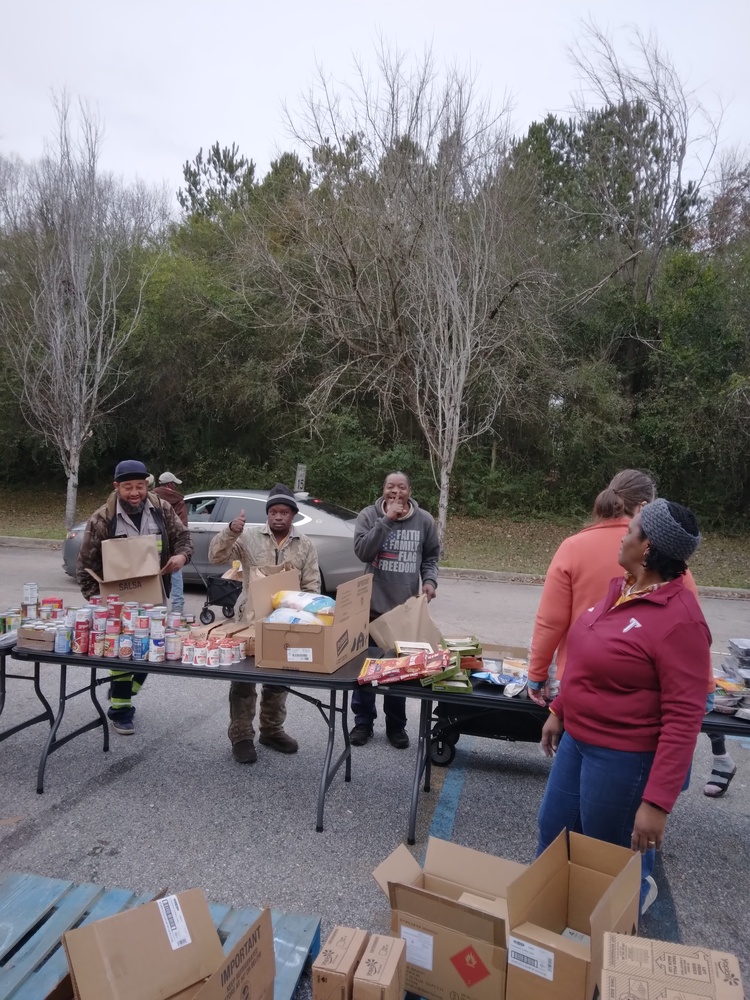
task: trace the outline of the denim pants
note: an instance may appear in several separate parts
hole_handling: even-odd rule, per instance
[[[377,717],[377,713],[375,705],[376,699],[375,689],[370,684],[360,686],[352,692],[351,704],[354,715],[355,725],[361,725],[372,726]],[[404,696],[385,694],[383,701],[383,708],[386,720],[386,730],[405,729],[407,720],[405,704],[406,700]]]
[[[174,612],[182,612],[184,609],[184,593],[183,570],[179,569],[171,574],[171,610]]]
[[[629,848],[636,814],[640,806],[654,757],[654,752],[627,752],[598,747],[574,739],[566,732],[562,737],[552,767],[538,816],[538,855],[564,830],[575,831],[594,838]],[[652,848],[642,856],[641,906],[649,889],[646,879],[654,869],[655,852]]]

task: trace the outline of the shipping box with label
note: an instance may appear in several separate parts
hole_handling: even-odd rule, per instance
[[[328,936],[312,966],[312,982],[313,1000],[351,1000],[353,977],[369,938],[369,932],[360,929],[336,926]]]
[[[99,592],[103,598],[115,594],[122,602],[132,601],[162,605],[165,600],[156,535],[145,535],[129,538],[104,539],[101,546],[103,571],[101,577],[91,570],[86,571],[99,583]]]
[[[628,849],[574,833],[563,833],[508,887],[506,896],[509,922],[507,1000],[593,1000],[600,987],[605,931],[637,934],[642,857]]]
[[[336,593],[336,606],[332,625],[270,623],[263,620],[273,611],[272,596],[280,590],[300,590],[299,572],[292,570],[250,582],[250,589],[256,618],[255,657],[257,665],[266,668],[309,671],[319,673],[332,673],[368,648],[368,630],[372,577],[367,574],[340,585]]]
[[[465,1000],[501,999],[504,993],[507,937],[505,896],[509,884],[527,869],[524,865],[432,837],[428,841],[423,868],[402,844],[374,870],[374,878],[390,898],[392,913],[392,930],[407,940],[407,988],[430,1000],[446,1000],[455,992]]]
[[[225,957],[203,890],[194,889],[146,904],[65,933],[63,939],[75,1000],[204,1000],[227,1000],[248,995],[255,1000],[273,1000],[275,965],[273,933],[270,911],[265,909],[231,952]]]
[[[717,1000],[743,1000],[744,996],[738,959],[733,955],[714,951],[709,949],[605,932],[603,952],[604,970],[602,974],[602,1000]]]
[[[371,935],[354,975],[352,994],[353,1000],[403,1000],[405,990],[406,948],[405,943],[402,939],[381,935]]]

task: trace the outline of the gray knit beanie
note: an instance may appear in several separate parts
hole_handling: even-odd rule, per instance
[[[665,556],[685,562],[697,549],[701,540],[700,533],[693,535],[680,524],[672,515],[667,499],[659,498],[643,507],[641,514],[641,529],[648,540]]]
[[[277,483],[273,489],[271,490],[266,502],[266,513],[272,505],[283,504],[289,507],[296,513],[299,509],[293,492],[287,487],[281,483]]]

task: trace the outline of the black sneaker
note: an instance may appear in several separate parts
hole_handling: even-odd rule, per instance
[[[407,732],[402,728],[396,729],[387,729],[386,735],[388,740],[395,749],[405,749],[409,747],[410,743]]]
[[[134,735],[134,722],[130,719],[120,719],[116,717],[110,719],[111,728],[120,735]]]
[[[350,744],[354,746],[363,746],[373,737],[373,727],[363,724],[356,724],[351,730],[349,734]]]

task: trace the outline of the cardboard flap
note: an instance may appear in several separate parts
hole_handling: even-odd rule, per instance
[[[509,884],[525,871],[527,866],[430,836],[427,847],[424,868],[425,875],[436,876],[445,880],[454,882],[458,880],[463,887],[477,890],[482,893],[497,897],[505,897]]]
[[[438,897],[418,887],[399,884],[390,884],[390,898],[392,911],[407,920],[411,916],[428,923],[437,924],[478,941],[482,941],[497,947],[506,947],[505,922],[501,916],[477,909],[454,900]]]
[[[509,920],[511,930],[529,920],[536,900],[543,894],[556,875],[562,870],[565,874],[565,887],[567,891],[567,876],[568,850],[566,834],[564,830],[533,863],[517,878],[508,886],[506,894]],[[567,898],[563,903],[567,911]]]
[[[103,582],[122,580],[137,577],[158,575],[161,570],[156,535],[142,535],[137,537],[105,539],[101,546],[103,573]]]
[[[633,856],[633,852],[628,848],[612,844],[574,832],[569,833],[569,856],[571,863],[592,870],[614,877],[625,868]]]
[[[365,574],[339,585],[336,591],[336,604],[334,616],[334,621],[337,626],[346,625],[356,616],[365,612],[369,615],[373,579],[371,574]]]
[[[415,885],[421,882],[422,874],[422,869],[418,863],[413,857],[405,845],[401,844],[373,871],[373,877],[384,893],[389,897],[389,883],[402,883],[408,885]]]
[[[412,598],[376,619],[370,623],[370,633],[382,650],[392,650],[396,640],[430,642],[436,649],[441,640],[441,633],[429,614],[427,598],[423,595]]]
[[[258,575],[256,579],[250,579],[249,588],[256,619],[264,618],[273,611],[272,602],[273,595],[281,590],[300,590],[300,584],[299,572],[295,570],[285,570],[281,572],[268,575]]]
[[[224,1000],[229,997],[241,997],[252,996],[253,1000],[272,1000],[275,972],[274,936],[270,909],[264,909],[242,938],[216,969],[205,984],[201,987],[195,996],[195,1000]]]
[[[177,901],[190,938],[189,943],[173,945],[167,923],[157,902],[148,903],[65,933],[63,941],[77,997],[81,1000],[128,1000],[132,997],[170,997],[209,977],[223,960],[223,951],[203,890],[194,889],[177,895]]]

